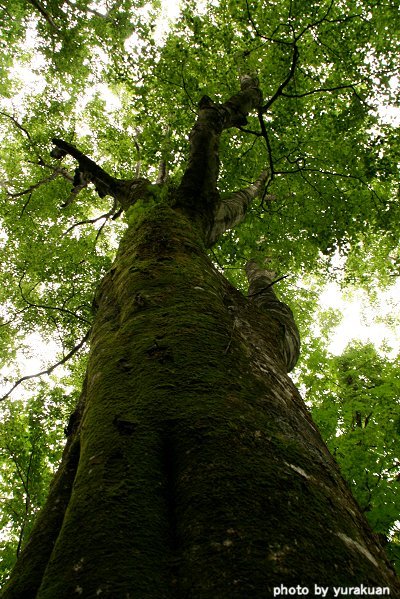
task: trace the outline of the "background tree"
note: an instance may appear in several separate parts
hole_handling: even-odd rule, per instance
[[[319,368],[314,362],[312,375],[305,366],[300,378],[308,390],[308,400],[312,402],[312,414],[330,450],[339,464],[343,475],[349,483],[359,504],[375,531],[381,534],[384,542],[388,543],[388,551],[398,565],[399,553],[399,528],[398,524],[399,504],[398,479],[399,459],[399,425],[400,411],[398,401],[398,360],[390,361],[381,357],[373,346],[354,343],[340,356],[321,357],[320,352],[314,352],[311,360],[319,360]],[[316,368],[320,376],[315,377]]]
[[[116,240],[125,223],[111,220],[119,211],[108,196],[98,200],[85,179],[74,174],[75,162],[51,160],[48,141],[55,136],[71,142],[101,163],[102,168],[121,179],[145,177],[174,191],[182,179],[187,151],[186,138],[200,97],[224,100],[237,92],[239,74],[257,71],[265,98],[259,112],[221,138],[220,197],[253,182],[267,167],[270,174],[260,200],[250,206],[246,221],[218,240],[211,256],[237,286],[244,286],[243,266],[253,255],[268,259],[270,269],[298,274],[312,273],[324,276],[337,249],[347,257],[345,278],[369,285],[369,269],[359,269],[360,261],[380,266],[372,274],[384,284],[397,270],[397,209],[395,180],[396,132],[379,118],[379,103],[394,100],[396,67],[395,4],[351,8],[338,3],[281,2],[273,6],[221,3],[200,14],[189,2],[182,10],[180,19],[163,44],[154,37],[156,8],[114,2],[104,10],[66,2],[60,5],[32,3],[5,10],[8,26],[3,33],[8,67],[27,65],[37,78],[35,90],[18,94],[15,71],[6,68],[2,79],[3,175],[2,218],[3,255],[2,290],[3,301],[2,356],[5,365],[16,355],[16,347],[30,346],[26,335],[36,329],[46,341],[58,335],[62,347],[58,361],[63,364],[81,350],[92,319],[90,307],[94,290],[103,273],[111,266]],[[22,484],[39,475],[40,465],[33,476],[33,454],[39,455],[33,425],[32,439],[19,452],[25,457],[15,470]],[[77,370],[54,389],[51,412],[56,402],[59,418],[70,410],[70,400],[63,401],[83,369],[77,363]],[[24,490],[25,513],[16,519],[17,540],[22,537],[32,511],[32,500],[41,503],[40,493]],[[303,299],[292,280],[281,282],[286,296],[293,302]],[[118,96],[117,111],[111,110],[102,92],[104,82]],[[303,332],[312,316],[300,311]],[[26,415],[37,412],[37,404],[25,405]],[[24,416],[14,430],[28,426]],[[54,361],[42,368],[52,374]],[[14,381],[25,374],[11,371]],[[13,89],[14,100],[6,100]],[[10,423],[15,411],[9,408]]]

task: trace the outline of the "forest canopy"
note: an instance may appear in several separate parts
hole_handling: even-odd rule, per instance
[[[261,198],[252,204],[243,223],[223,236],[209,251],[213,262],[235,286],[246,291],[244,264],[253,257],[277,273],[279,292],[292,307],[302,336],[302,358],[293,376],[301,389],[323,436],[376,533],[386,540],[391,558],[400,562],[400,421],[398,347],[352,344],[338,357],[329,351],[330,341],[341,319],[339,312],[320,305],[320,297],[328,282],[334,282],[348,295],[360,288],[369,297],[369,311],[395,286],[400,273],[398,168],[399,164],[399,48],[398,3],[394,0],[380,1],[305,0],[181,2],[176,18],[165,28],[167,2],[56,0],[0,3],[2,65],[0,72],[0,242],[2,266],[0,273],[0,387],[2,397],[0,434],[2,554],[0,568],[4,580],[28,534],[35,514],[43,504],[51,477],[60,457],[66,429],[82,384],[95,288],[112,263],[119,240],[130,219],[109,196],[100,197],[88,181],[76,179],[75,162],[70,156],[58,161],[51,140],[59,137],[78,148],[116,178],[142,178],[176,187],[183,175],[188,149],[188,135],[196,118],[198,102],[206,96],[218,103],[235,94],[240,76],[249,73],[258,77],[263,95],[262,109],[221,137],[219,191],[222,196],[253,183],[266,168],[270,174]],[[392,312],[377,317],[393,330],[400,325],[394,299]],[[142,210],[140,200],[131,210]]]

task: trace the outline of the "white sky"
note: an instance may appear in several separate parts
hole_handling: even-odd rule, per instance
[[[337,283],[328,283],[320,297],[319,302],[322,309],[332,308],[340,310],[343,316],[343,320],[334,331],[328,349],[333,354],[340,355],[351,340],[357,339],[365,343],[372,342],[378,350],[384,342],[390,347],[392,351],[383,353],[393,358],[400,352],[400,316],[399,312],[400,290],[400,280],[397,280],[396,284],[390,289],[380,294],[380,300],[378,306],[371,306],[365,291],[360,290],[354,291],[350,297],[343,293]],[[378,320],[394,315],[396,321],[390,326]]]

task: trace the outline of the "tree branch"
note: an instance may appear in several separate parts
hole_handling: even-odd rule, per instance
[[[27,194],[29,194],[36,189],[49,182],[57,178],[57,177],[59,173],[60,172],[54,171],[50,176],[43,179],[32,185],[23,191],[15,193],[12,193],[7,191],[7,195],[11,198],[16,198],[21,197]]]
[[[33,145],[33,141],[31,136],[27,129],[22,126],[14,117],[7,113],[3,111],[0,111],[0,114],[11,120],[18,129],[24,133]]]
[[[38,158],[39,163],[40,165],[44,165],[44,161],[39,152],[36,150],[35,145],[36,145],[30,134],[28,130],[19,123],[16,118],[9,114],[3,111],[0,111],[0,115],[1,115],[11,120],[16,127],[26,136],[31,145],[34,152]]]
[[[261,129],[261,135],[264,137],[266,144],[268,155],[270,171],[270,183],[274,178],[275,172],[272,154],[272,149],[264,120],[263,115],[261,110],[259,110],[258,115],[259,120]]]
[[[52,17],[48,12],[38,0],[28,0],[28,2],[38,10],[53,29],[58,30],[59,29],[55,23]]]
[[[255,182],[246,188],[235,192],[227,198],[222,199],[217,207],[212,228],[208,235],[207,244],[209,246],[213,245],[216,241],[226,230],[231,229],[244,220],[248,207],[252,201],[262,193],[270,177],[270,170],[264,170]]]
[[[326,21],[328,16],[331,11],[334,4],[335,0],[331,0],[330,4],[327,9],[323,17],[322,17],[316,21],[305,26],[301,32],[296,36],[296,41],[298,41],[306,32],[307,31],[315,27],[325,21]]]
[[[20,278],[18,285],[22,299],[28,306],[37,308],[41,309],[57,311],[67,314],[87,324],[91,324],[87,319],[78,315],[74,312],[68,309],[55,306],[50,306],[43,304],[39,304],[32,302],[26,298],[23,292],[21,285],[21,280]]]
[[[274,281],[275,273],[261,268],[257,264],[253,259],[245,265],[246,273],[249,283],[249,291],[248,293],[249,301],[255,304],[259,309],[264,310],[275,320],[279,322],[282,327],[282,338],[277,340],[278,348],[280,344],[281,355],[288,373],[293,369],[298,359],[300,351],[300,336],[291,310],[286,304],[278,300],[273,289],[273,285],[278,279]]]
[[[92,219],[88,219],[81,221],[77,222],[72,225],[65,231],[64,235],[66,235],[76,227],[79,226],[86,224],[93,224],[99,221],[99,220],[106,219],[106,220],[115,215],[115,206],[113,206],[113,208],[109,211],[108,212],[103,214],[98,217]]]
[[[302,93],[294,94],[289,94],[282,92],[281,95],[285,97],[292,98],[300,98],[304,97],[318,93],[325,92],[332,92],[343,89],[352,89],[354,93],[355,92],[354,85],[341,85],[341,86],[321,88],[317,88],[317,89]]]
[[[14,314],[13,317],[6,321],[2,322],[0,322],[0,328],[3,327],[8,326],[13,323],[16,322],[18,316],[30,308],[26,307],[28,306],[24,306],[21,310],[17,310]],[[1,317],[0,319],[1,321]]]
[[[45,375],[49,375],[59,366],[64,364],[80,350],[87,341],[90,335],[91,329],[89,330],[79,343],[67,354],[60,360],[51,366],[47,369],[31,375],[26,375],[17,380],[7,393],[0,398],[0,401],[2,401],[9,397],[14,390],[22,383],[25,381]]]
[[[16,553],[18,558],[22,545],[26,524],[28,518],[30,513],[31,502],[31,498],[29,490],[30,480],[30,475],[32,464],[34,452],[33,446],[30,454],[27,472],[26,475],[26,486],[24,486],[26,492],[25,505],[25,516],[20,529],[19,539]]]
[[[251,14],[249,5],[248,0],[246,0],[246,4],[248,19],[249,20],[251,25],[255,32],[256,36],[266,41],[268,41],[279,44],[291,46],[293,43],[285,40],[279,39],[269,36],[267,36],[263,34],[259,31],[257,26]],[[278,26],[275,31],[277,31],[277,29],[281,26]],[[273,32],[272,36],[275,33]],[[248,53],[250,53],[249,50]]]
[[[43,167],[48,169],[60,175],[65,178],[65,179],[71,183],[73,183],[74,177],[66,168],[60,168],[53,165],[45,162],[40,158],[38,162],[29,160],[27,160],[28,163],[37,166]]]
[[[103,14],[94,9],[87,7],[83,8],[79,6],[78,8],[75,3],[74,3],[69,0],[64,0],[64,2],[74,10],[78,9],[79,10],[84,13],[89,13],[103,19],[109,19],[108,14],[109,13]]]
[[[282,275],[276,279],[272,280],[271,281],[267,286],[260,289],[251,293],[248,293],[248,297],[253,297],[265,292],[266,291],[276,283],[289,277],[289,275]]]
[[[161,159],[159,165],[157,178],[156,183],[159,184],[163,184],[167,182],[168,178],[168,160],[167,162],[169,140],[170,136],[170,128],[168,124],[164,129],[163,134],[164,132],[164,138],[163,142],[161,146]]]
[[[294,76],[295,70],[298,62],[299,56],[299,51],[295,42],[293,45],[293,52],[292,61],[291,65],[290,70],[286,78],[280,85],[274,94],[260,110],[262,114],[266,112],[282,93],[285,87],[287,86]]]
[[[77,180],[79,174],[90,176],[90,181],[94,183],[101,198],[107,195],[115,196],[117,184],[118,180],[111,176],[77,148],[71,144],[63,140],[54,137],[51,142],[57,147],[52,150],[50,154],[53,158],[60,159],[68,154],[78,161],[79,166],[79,170],[75,177],[74,182],[75,185],[81,184]]]
[[[71,144],[55,137],[52,141],[55,146],[51,153],[52,158],[61,159],[68,154],[77,160],[79,167],[76,169],[73,184],[73,195],[78,190],[89,183],[93,183],[98,194],[102,198],[109,195],[118,201],[125,210],[135,203],[138,199],[146,199],[154,194],[154,187],[148,179],[142,178],[127,180],[118,179],[110,175],[92,160]]]
[[[198,105],[198,118],[190,134],[190,147],[188,163],[180,184],[176,192],[175,206],[182,209],[193,219],[201,219],[204,231],[212,229],[216,205],[219,199],[217,184],[219,169],[219,142],[222,131],[232,127],[240,127],[247,124],[247,114],[261,105],[262,95],[257,77],[245,74],[241,79],[241,91],[222,104],[215,103],[207,96],[202,97]]]

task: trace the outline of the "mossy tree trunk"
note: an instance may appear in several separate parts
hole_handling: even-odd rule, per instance
[[[229,284],[208,259],[206,249],[226,229],[243,219],[247,204],[261,191],[268,175],[265,171],[254,185],[221,202],[216,189],[218,169],[218,138],[224,128],[242,123],[247,112],[262,103],[257,81],[247,78],[240,93],[221,106],[206,99],[200,104],[199,119],[192,133],[190,161],[181,186],[169,201],[149,207],[127,230],[113,266],[99,287],[87,374],[81,399],[72,419],[64,457],[47,502],[2,596],[6,599],[128,598],[133,599],[255,599],[273,596],[273,587],[303,585],[391,587],[392,597],[400,596],[393,572],[340,475],[288,374],[298,357],[299,339],[291,312],[273,293],[270,275],[252,262],[246,267],[250,285],[247,298]],[[103,179],[109,193],[116,195],[135,186]],[[64,151],[75,154],[81,169],[90,170],[90,163],[71,146],[58,140]],[[125,193],[126,204],[132,203],[133,194]]]

